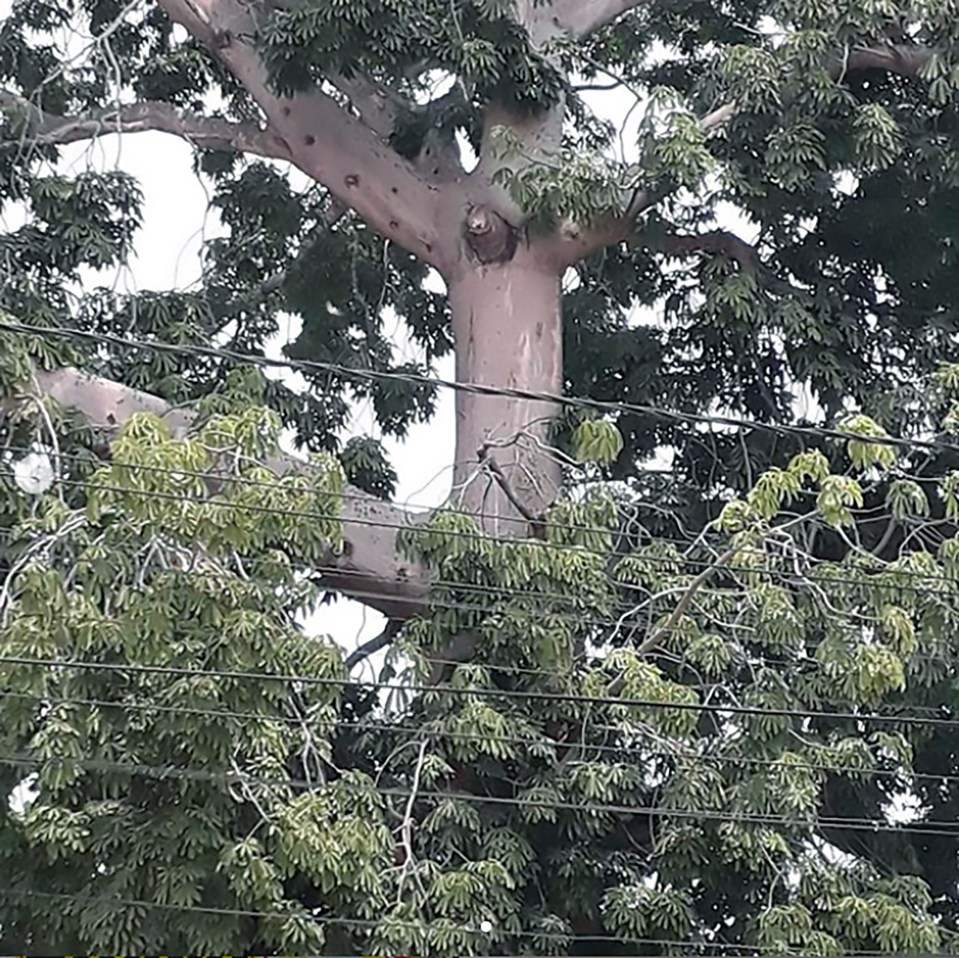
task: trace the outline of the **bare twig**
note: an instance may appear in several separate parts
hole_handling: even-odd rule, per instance
[[[419,787],[422,769],[425,759],[427,740],[425,739],[421,742],[413,779],[402,822],[399,828],[402,843],[405,853],[397,890],[397,905],[401,904],[406,877],[415,860],[412,840],[413,810]]]
[[[489,453],[489,444],[485,444],[478,451],[478,458],[492,473],[507,499],[520,514],[531,523],[537,523],[541,521],[518,499],[511,487],[505,474],[500,466]]]
[[[731,547],[716,558],[714,562],[702,571],[689,583],[666,622],[637,646],[636,652],[639,656],[649,651],[661,642],[677,625],[689,606],[696,593],[715,571],[727,563],[735,555],[737,548]],[[625,671],[610,683],[606,694],[610,696],[620,696],[625,684]],[[653,596],[649,601],[657,597]]]
[[[654,647],[673,631],[685,612],[696,593],[705,583],[715,571],[727,563],[735,554],[738,548],[732,547],[724,552],[709,566],[703,570],[692,580],[671,614],[665,623],[637,647],[637,654],[642,654]]]

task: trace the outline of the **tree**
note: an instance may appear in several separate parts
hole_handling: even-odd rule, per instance
[[[26,206],[26,224],[3,235],[4,438],[14,466],[4,478],[1,788],[19,799],[3,811],[0,849],[18,882],[0,890],[2,935],[25,950],[228,948],[443,953],[950,953],[957,933],[954,720],[934,710],[954,704],[959,592],[956,323],[954,303],[956,18],[950,5],[588,0],[453,1],[21,0],[0,29],[0,198]],[[83,269],[114,265],[129,254],[139,221],[138,187],[124,174],[50,172],[64,144],[151,129],[189,140],[228,235],[209,244],[200,289],[129,294],[82,287]],[[400,436],[434,407],[432,361],[455,349],[457,428],[449,506],[427,518],[390,504],[394,474],[375,440],[339,441],[351,399],[370,398],[384,432]],[[376,687],[355,680],[335,643],[306,638],[296,622],[332,590],[389,615],[390,664]],[[582,95],[606,77],[642,101],[636,158],[615,159],[616,131],[593,115]],[[282,311],[303,319],[284,359],[308,381],[300,393],[259,373]],[[390,307],[422,348],[422,365],[396,362],[381,323]],[[84,56],[67,56],[55,39],[66,25],[94,37]],[[753,243],[716,225],[723,203],[752,223]],[[309,463],[278,452],[284,426],[312,456]],[[888,807],[913,799],[921,810],[897,825]],[[287,168],[307,174],[314,186],[296,194]],[[631,321],[635,306],[656,307],[656,322]],[[672,454],[666,475],[649,462],[664,447]],[[446,294],[423,285],[434,269]]]

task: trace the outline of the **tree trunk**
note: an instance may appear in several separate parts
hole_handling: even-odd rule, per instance
[[[448,282],[456,356],[456,380],[461,383],[560,395],[563,388],[560,274],[522,243],[504,261],[470,264]],[[558,410],[554,402],[458,391],[456,397],[456,435],[452,505],[473,515],[488,534],[500,536],[530,535],[530,519],[540,516],[557,497],[561,483],[560,462],[550,451],[550,426]]]

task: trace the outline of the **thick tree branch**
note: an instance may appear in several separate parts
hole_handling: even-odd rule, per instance
[[[333,87],[346,96],[364,124],[376,133],[386,143],[395,131],[398,117],[402,114],[404,106],[401,97],[365,76],[358,74],[348,77],[334,73],[326,73],[325,76]]]
[[[24,130],[7,143],[11,145],[64,145],[117,133],[131,133],[155,131],[173,134],[197,146],[208,149],[235,150],[266,157],[288,160],[293,159],[284,140],[253,124],[243,124],[178,109],[167,103],[155,101],[116,106],[77,116],[62,116],[45,112],[25,99],[7,91],[0,91],[0,111],[21,118]]]
[[[649,1],[647,0],[555,0],[551,7],[554,24],[578,38],[584,37],[612,22],[621,15]]]
[[[327,73],[327,80],[347,98],[363,123],[408,159],[422,179],[433,184],[453,179],[464,173],[449,116],[464,104],[463,94],[458,85],[439,97],[426,103],[415,103],[367,77],[357,74],[348,78],[336,73]],[[416,149],[404,152],[398,141],[403,140],[407,129],[415,131]]]
[[[652,239],[649,245],[659,248],[666,253],[680,256],[698,252],[722,253],[735,260],[745,272],[755,273],[760,265],[757,252],[754,247],[730,231],[722,230],[714,230],[703,234],[668,234]],[[636,234],[629,239],[630,245],[639,245],[645,242],[642,234]]]
[[[848,55],[830,70],[837,81],[850,71],[869,69],[875,69],[906,76],[918,76],[925,66],[936,53],[934,49],[913,44],[892,44],[877,47],[855,46],[850,49]]]
[[[401,557],[396,546],[397,533],[402,528],[423,522],[426,517],[408,513],[393,504],[384,502],[348,485],[343,495],[341,516],[344,546],[340,554],[330,550],[316,567],[324,585],[349,596],[394,619],[405,620],[425,609],[427,590],[426,575],[421,568]],[[149,413],[164,418],[176,435],[183,435],[195,419],[191,410],[172,407],[160,398],[113,381],[66,368],[53,371],[38,371],[35,378],[42,392],[64,408],[80,411],[94,427],[111,435],[136,413]],[[278,475],[311,468],[307,463],[290,456],[276,458],[265,464]]]
[[[272,129],[285,140],[294,164],[329,189],[341,201],[354,209],[375,230],[434,266],[442,266],[443,253],[436,217],[441,190],[420,177],[414,167],[386,145],[373,129],[348,113],[330,96],[317,89],[287,97],[276,94],[270,86],[265,68],[252,43],[257,26],[248,4],[239,0],[156,0],[171,19],[184,27],[229,69],[261,107]]]
[[[347,656],[345,663],[346,671],[351,671],[354,667],[384,648],[392,642],[402,629],[402,622],[395,620],[389,620],[384,628],[378,635],[362,644]]]

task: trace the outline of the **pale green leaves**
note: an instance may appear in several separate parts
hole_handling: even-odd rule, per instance
[[[758,113],[774,109],[779,103],[779,67],[773,54],[759,47],[742,45],[729,47],[721,66],[721,75],[726,82],[732,98],[745,109]]]
[[[930,506],[926,493],[918,483],[909,479],[897,479],[890,484],[887,496],[887,503],[893,518],[900,520],[908,516],[925,517],[930,514]]]
[[[608,659],[608,667],[621,677],[623,705],[615,707],[624,723],[640,722],[651,726],[668,735],[682,736],[690,734],[699,718],[694,706],[699,702],[695,690],[665,678],[658,667],[640,658],[632,650],[618,649]],[[668,708],[677,705],[682,708]]]
[[[339,500],[344,481],[339,465],[329,456],[315,457],[313,466],[280,477],[258,463],[277,451],[278,420],[271,411],[252,407],[239,415],[213,418],[194,438],[175,439],[164,421],[148,415],[134,415],[113,445],[111,463],[98,470],[91,480],[86,515],[94,524],[119,513],[145,534],[168,535],[190,549],[202,545],[213,555],[234,550],[244,552],[277,543],[291,543],[309,559],[340,545]]]
[[[492,175],[493,182],[504,187],[514,202],[536,223],[550,227],[564,220],[579,227],[589,225],[601,215],[619,211],[624,191],[624,169],[621,165],[589,151],[569,149],[545,155],[531,153],[516,136],[505,127],[500,126],[493,129],[491,139],[492,154],[501,164]]]
[[[859,469],[866,469],[874,466],[884,469],[890,468],[896,461],[896,449],[885,429],[868,416],[861,414],[856,414],[841,421],[837,427],[839,431],[858,438],[849,439],[847,449],[854,466]]]
[[[613,886],[606,894],[601,905],[604,924],[612,933],[625,938],[665,939],[669,941],[680,940],[688,933],[692,922],[692,904],[685,894],[669,889],[663,889],[642,885]]]
[[[891,692],[904,690],[906,684],[904,664],[901,658],[892,650],[877,644],[867,644],[845,645],[837,641],[826,641],[817,646],[816,657],[825,673],[849,701],[870,705],[879,701]]]
[[[613,462],[623,449],[623,439],[621,433],[613,424],[601,419],[586,419],[577,426],[573,438],[573,442],[576,458],[581,462],[592,462],[606,464]]]
[[[851,525],[854,521],[852,509],[862,507],[864,499],[862,489],[858,482],[851,477],[832,475],[823,480],[817,500],[817,505],[824,518],[830,525],[838,527]]]
[[[788,126],[779,128],[769,138],[766,151],[767,164],[772,181],[787,191],[799,189],[807,183],[814,171],[825,169],[825,138],[822,132],[811,123],[798,120]]]
[[[638,131],[638,137],[642,160],[642,174],[648,182],[656,182],[695,189],[714,167],[715,162],[707,144],[707,133],[682,97],[674,89],[659,86],[651,91],[650,99]]]

